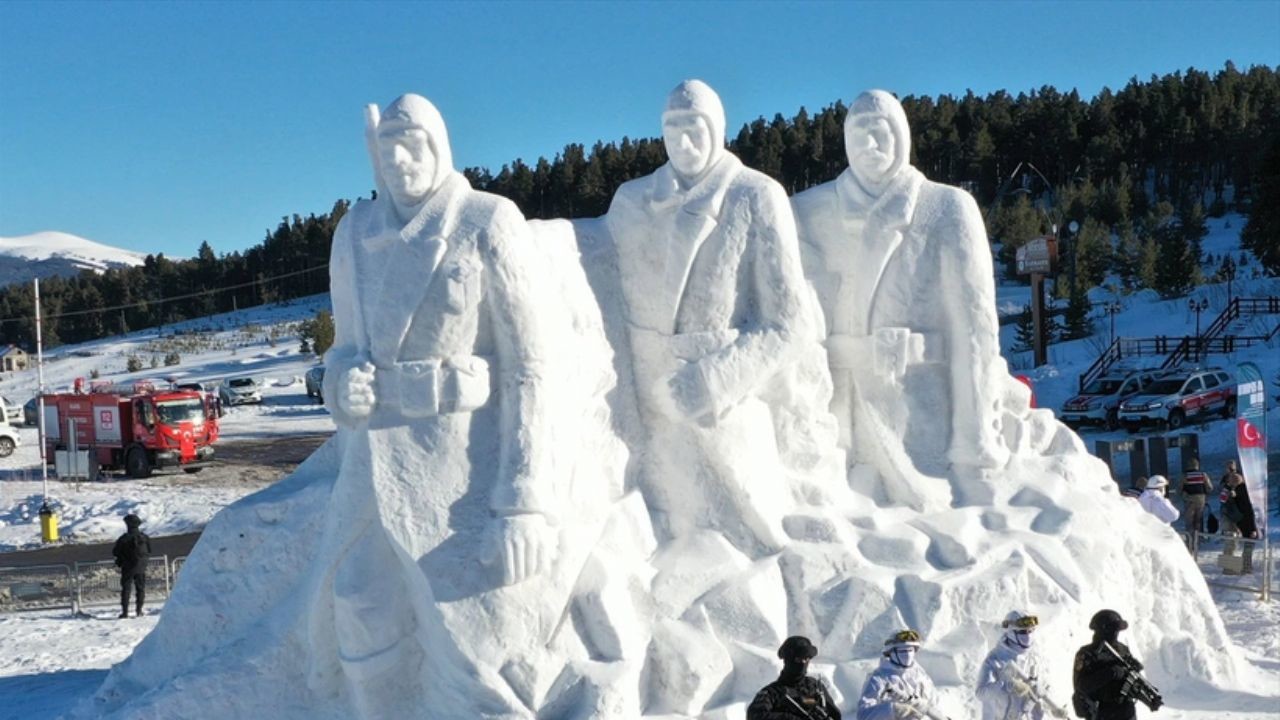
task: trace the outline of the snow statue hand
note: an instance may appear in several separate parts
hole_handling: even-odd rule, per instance
[[[701,367],[698,363],[692,362],[684,365],[667,379],[665,393],[660,392],[659,395],[668,396],[672,402],[668,412],[673,418],[680,419],[684,418],[697,419],[708,413],[712,408],[711,394]]]
[[[1034,696],[1034,689],[1027,683],[1017,678],[1010,678],[1009,685],[1011,692],[1022,699]]]
[[[372,412],[376,398],[374,391],[375,367],[366,361],[344,371],[340,379],[338,391],[338,405],[343,415],[352,423],[357,423],[369,416]]]
[[[543,515],[536,513],[500,517],[498,530],[486,558],[486,562],[490,564],[501,557],[504,585],[511,585],[521,582],[545,571],[549,566],[556,549],[557,537],[554,529]]]

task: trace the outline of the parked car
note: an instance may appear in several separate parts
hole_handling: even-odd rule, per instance
[[[1217,412],[1224,418],[1232,417],[1236,411],[1235,383],[1227,372],[1220,369],[1176,371],[1157,379],[1139,393],[1120,404],[1119,419],[1130,432],[1135,432],[1147,425],[1166,425],[1171,429],[1181,428],[1190,418],[1201,418]]]
[[[224,379],[219,386],[218,391],[219,400],[223,406],[231,406],[241,404],[262,403],[261,387],[255,378],[242,376]]]
[[[307,396],[316,398],[323,402],[323,389],[322,387],[325,370],[324,366],[316,366],[307,371],[305,375],[305,384]]]
[[[6,457],[12,454],[20,444],[20,439],[18,431],[5,420],[0,420],[0,457]]]
[[[1059,414],[1060,421],[1074,428],[1089,425],[1101,426],[1111,430],[1120,428],[1119,409],[1122,402],[1146,389],[1162,373],[1152,370],[1130,370],[1106,374],[1091,381],[1081,392],[1064,403]]]
[[[39,413],[38,404],[38,397],[34,397],[24,404],[22,409],[23,415],[23,424],[27,426],[37,426],[39,421],[38,418]]]
[[[12,402],[7,398],[0,396],[0,409],[2,409],[2,417],[4,421],[10,424],[15,424],[20,423],[23,419],[22,407]]]

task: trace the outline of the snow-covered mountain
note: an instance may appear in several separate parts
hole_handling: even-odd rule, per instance
[[[145,258],[144,254],[112,247],[70,234],[53,231],[46,231],[18,237],[0,237],[0,286],[18,282],[25,282],[37,277],[73,276],[84,270],[100,272],[113,267],[141,265]]]

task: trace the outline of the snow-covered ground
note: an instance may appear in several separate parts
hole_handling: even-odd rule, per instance
[[[316,359],[299,353],[295,324],[329,305],[325,295],[290,303],[232,313],[56,350],[46,366],[46,384],[52,388],[69,387],[76,377],[88,377],[92,369],[112,379],[168,378],[212,383],[231,375],[253,375],[266,383],[263,405],[234,407],[223,420],[223,442],[331,433],[334,425],[322,408],[306,397],[302,377]],[[66,611],[0,615],[0,718],[54,718],[97,689],[110,666],[124,659],[156,623],[158,610],[145,617],[120,622],[105,608],[93,616],[71,618]],[[263,486],[265,482],[202,485],[199,477],[178,474],[137,481],[120,479],[77,485],[50,480],[50,496],[62,515],[61,529],[67,542],[106,541],[120,533],[120,517],[137,511],[153,535],[196,531],[224,506]],[[1214,591],[1230,634],[1253,666],[1252,694],[1193,687],[1164,688],[1170,704],[1155,717],[1177,720],[1280,717],[1280,599],[1265,603],[1243,592]],[[23,428],[21,448],[11,457],[0,459],[0,551],[38,545],[41,487],[34,429]],[[1097,337],[1051,346],[1049,365],[1030,370],[1027,354],[1012,354],[1013,326],[1002,328],[1003,344],[1012,367],[1032,378],[1040,406],[1057,408],[1075,392],[1077,378],[1107,342],[1108,318],[1100,315]],[[1147,292],[1120,298],[1124,310],[1114,318],[1117,336],[1185,335],[1194,332],[1195,318],[1184,299],[1164,301]],[[1234,453],[1233,424],[1219,421],[1188,429],[1201,432],[1201,454],[1210,470]],[[1280,392],[1273,383],[1280,370],[1280,344],[1244,350],[1229,358],[1213,357],[1210,364],[1229,367],[1246,360],[1260,364],[1271,396]],[[1239,258],[1238,233],[1244,220],[1230,216],[1211,221],[1205,251],[1219,257],[1226,251]],[[1255,265],[1242,266],[1233,289],[1235,296],[1280,296],[1280,280],[1253,278]],[[148,365],[153,354],[163,358],[165,347],[189,340],[180,365],[125,373],[126,358],[136,354]],[[0,394],[22,403],[36,391],[34,373],[0,379]],[[1210,285],[1198,289],[1194,296],[1210,300],[1210,310],[1200,318],[1206,327],[1226,303],[1226,286]],[[1023,306],[1029,294],[1025,286],[1000,284],[998,291],[1001,307]],[[1280,413],[1273,410],[1267,421],[1272,438],[1280,437]],[[1084,438],[1091,448],[1095,439],[1125,435],[1086,432]],[[1272,542],[1280,539],[1273,522]],[[1104,290],[1094,301],[1110,299]]]

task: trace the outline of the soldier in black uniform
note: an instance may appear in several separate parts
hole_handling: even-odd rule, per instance
[[[1073,680],[1075,692],[1073,699],[1077,714],[1090,720],[1132,720],[1136,718],[1135,697],[1126,691],[1126,680],[1131,672],[1140,672],[1143,666],[1132,655],[1128,647],[1118,640],[1118,634],[1129,627],[1117,611],[1107,609],[1095,613],[1088,627],[1094,632],[1093,641],[1078,650],[1074,663]],[[1162,702],[1156,693],[1152,710],[1157,709]]]
[[[757,694],[747,710],[747,720],[794,720],[799,717],[811,720],[841,720],[841,714],[821,680],[807,676],[808,663],[817,653],[817,649],[807,637],[793,636],[786,639],[777,652],[784,663],[784,667],[777,681],[766,686]]]
[[[136,590],[136,615],[141,616],[144,602],[146,567],[151,550],[150,538],[140,530],[141,520],[137,515],[131,513],[125,516],[124,521],[128,531],[117,539],[113,549],[116,565],[120,568],[121,578],[121,599],[122,611],[119,618],[127,618],[131,584]]]

